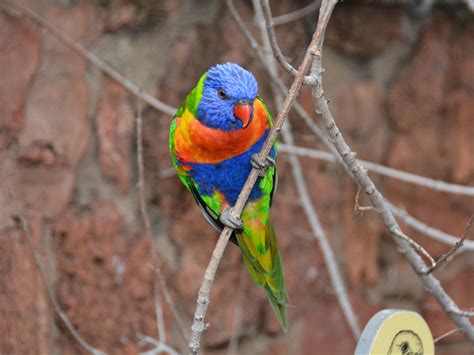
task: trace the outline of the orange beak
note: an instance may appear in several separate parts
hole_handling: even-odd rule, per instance
[[[252,105],[248,104],[236,104],[234,107],[234,116],[242,122],[243,129],[247,127],[251,119],[252,115],[252,109],[253,111]]]

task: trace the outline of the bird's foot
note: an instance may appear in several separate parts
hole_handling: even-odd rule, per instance
[[[243,224],[242,220],[238,217],[234,216],[232,212],[232,208],[228,208],[224,209],[219,217],[219,221],[225,226],[235,230],[242,229],[243,225]]]
[[[265,176],[265,174],[269,167],[274,166],[276,164],[274,159],[269,156],[266,157],[266,159],[262,159],[259,154],[256,153],[251,156],[250,162],[253,168],[257,169],[259,172],[259,176],[261,177]]]

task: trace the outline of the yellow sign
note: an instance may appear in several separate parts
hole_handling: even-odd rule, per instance
[[[416,312],[400,310],[389,310],[380,311],[369,321],[362,334],[355,351],[355,355],[434,355],[434,344],[432,335],[428,326],[422,317]]]

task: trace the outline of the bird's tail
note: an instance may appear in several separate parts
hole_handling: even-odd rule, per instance
[[[237,240],[242,251],[244,263],[250,276],[255,283],[263,287],[270,303],[274,314],[285,332],[287,331],[288,327],[287,307],[288,297],[285,286],[282,264],[274,231],[272,224],[269,217],[265,222],[249,213],[250,217],[246,219],[245,212],[242,217],[244,223],[244,227],[242,233],[237,233]]]

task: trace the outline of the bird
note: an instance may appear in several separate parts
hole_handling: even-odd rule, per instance
[[[176,113],[170,127],[169,144],[172,162],[182,183],[190,191],[206,220],[219,232],[226,226],[234,230],[230,240],[240,248],[244,264],[252,281],[263,288],[278,322],[286,333],[288,327],[288,317],[287,312],[288,296],[285,286],[282,262],[269,212],[277,182],[276,160],[277,154],[277,141],[273,146],[267,159],[262,159],[259,154],[270,131],[275,122],[263,100],[258,94],[258,84],[253,74],[237,64],[228,62],[210,67],[200,78],[197,84],[190,92]],[[252,168],[258,169],[259,176],[239,219],[233,215],[232,209]]]

